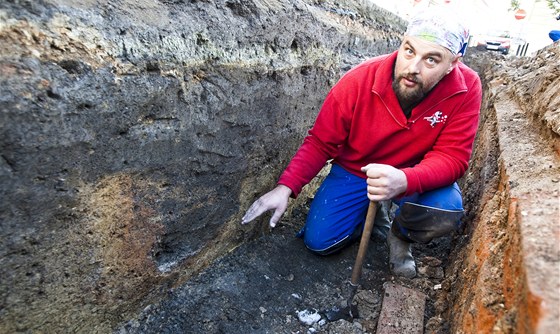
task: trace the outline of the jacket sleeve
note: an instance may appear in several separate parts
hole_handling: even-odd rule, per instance
[[[292,197],[297,197],[303,187],[311,181],[325,165],[328,160],[336,157],[339,147],[345,142],[348,135],[352,114],[352,108],[350,103],[341,103],[337,97],[339,92],[348,92],[347,83],[342,79],[328,94],[319,113],[314,125],[305,138],[302,144],[279,179],[278,184],[282,184],[288,187],[292,190]],[[351,101],[353,97],[348,97],[344,101]]]
[[[463,176],[468,166],[478,125],[482,93],[480,79],[476,75],[463,98],[457,111],[453,117],[449,119],[431,150],[427,152],[421,161],[413,167],[402,169],[406,175],[408,186],[404,196],[436,189],[453,183]]]

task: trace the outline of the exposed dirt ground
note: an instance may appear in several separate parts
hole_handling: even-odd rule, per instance
[[[343,304],[349,295],[349,282],[358,246],[358,242],[338,254],[326,257],[316,256],[305,249],[302,241],[295,236],[303,224],[308,206],[304,205],[295,209],[291,216],[286,216],[280,225],[271,232],[266,231],[257,239],[238,248],[184,285],[168,291],[169,298],[157,305],[150,305],[136,318],[120,328],[120,333],[177,333],[181,332],[204,333],[306,333],[310,332],[333,333],[356,333],[375,332],[382,301],[384,283],[390,281],[424,292],[427,296],[425,322],[429,328],[440,324],[435,317],[433,304],[440,291],[440,287],[444,274],[443,265],[450,248],[452,237],[443,238],[426,245],[415,245],[413,252],[417,260],[419,276],[411,280],[395,277],[388,270],[388,250],[384,240],[376,236],[372,238],[363,268],[361,284],[354,300],[358,304],[359,318],[351,322],[344,320],[329,323],[322,312]]]

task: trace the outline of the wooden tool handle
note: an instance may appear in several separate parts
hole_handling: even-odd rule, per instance
[[[359,284],[362,268],[363,262],[366,254],[370,239],[371,234],[374,224],[377,207],[376,202],[370,201],[362,234],[358,252],[353,269],[351,279],[351,284],[355,286]]]

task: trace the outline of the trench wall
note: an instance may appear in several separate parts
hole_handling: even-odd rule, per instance
[[[170,0],[116,0],[98,1],[50,0],[28,1],[0,1],[0,199],[0,332],[107,332],[155,300],[165,297],[169,290],[260,231],[258,223],[243,227],[238,223],[244,211],[257,196],[272,186],[312,123],[326,93],[343,72],[364,58],[395,50],[405,26],[402,20],[363,1],[240,0],[196,1]]]
[[[473,66],[478,67],[485,86],[482,117],[470,171],[464,179],[469,223],[464,237],[460,238],[446,274],[447,295],[437,303],[446,316],[452,333],[556,333],[559,328],[560,220],[559,206],[560,152],[560,45],[556,44],[539,51],[534,57],[516,59],[506,58],[490,59],[484,56],[474,57]]]

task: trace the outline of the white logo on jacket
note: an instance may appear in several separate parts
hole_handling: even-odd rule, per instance
[[[447,115],[444,116],[442,112],[440,111],[436,111],[433,115],[428,117],[424,117],[425,120],[427,120],[432,128],[438,123],[443,123],[446,121],[447,117]]]

